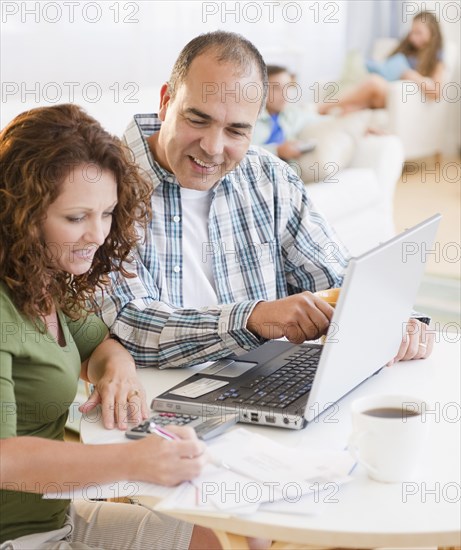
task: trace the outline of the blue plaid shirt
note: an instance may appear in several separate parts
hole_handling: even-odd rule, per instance
[[[348,254],[336,235],[309,200],[303,183],[287,164],[263,149],[252,146],[237,168],[228,174],[214,187],[208,222],[209,242],[203,244],[203,254],[212,257],[216,291],[220,305],[198,309],[184,308],[182,299],[183,277],[194,277],[182,271],[182,226],[180,185],[174,176],[156,163],[145,138],[160,129],[161,123],[156,115],[136,115],[126,131],[124,138],[136,157],[139,167],[151,180],[153,188],[152,204],[154,215],[147,232],[135,252],[134,262],[127,265],[128,270],[137,274],[135,278],[125,278],[116,273],[112,275],[113,289],[100,298],[103,319],[117,338],[130,350],[138,366],[181,367],[224,357],[232,353],[241,354],[264,342],[246,328],[247,321],[256,304],[262,300],[274,300],[307,290],[312,292],[341,285]]]

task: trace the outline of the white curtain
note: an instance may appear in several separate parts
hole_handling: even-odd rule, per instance
[[[406,13],[404,6],[405,2],[401,0],[348,0],[347,39],[347,49],[359,51],[365,56],[369,56],[371,54],[373,43],[376,39],[381,37],[400,38],[408,24],[404,20],[408,19],[411,20],[411,16]]]

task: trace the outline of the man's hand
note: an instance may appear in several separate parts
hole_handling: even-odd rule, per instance
[[[256,305],[247,322],[247,328],[255,334],[267,339],[274,339],[285,337],[294,344],[300,344],[307,340],[315,340],[327,332],[334,310],[330,305],[310,292],[306,291],[289,297],[273,301],[261,302]]]
[[[416,319],[410,319],[406,325],[406,331],[397,354],[386,366],[389,366],[401,360],[423,359],[428,358],[432,351],[435,339],[433,331],[429,331],[427,325]]]

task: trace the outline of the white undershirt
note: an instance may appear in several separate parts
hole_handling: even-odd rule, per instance
[[[182,216],[182,225],[183,237],[182,241],[183,253],[183,307],[188,308],[199,308],[218,304],[213,272],[213,259],[211,254],[207,253],[211,247],[206,245],[209,241],[208,222],[213,190],[203,191],[181,188]]]

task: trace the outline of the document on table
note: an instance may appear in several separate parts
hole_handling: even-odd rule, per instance
[[[120,497],[153,496],[161,499],[155,510],[178,510],[208,514],[233,515],[254,513],[260,508],[270,512],[307,514],[319,513],[324,503],[330,501],[339,489],[340,485],[350,480],[348,475],[355,463],[347,451],[304,450],[299,448],[293,449],[279,444],[266,437],[251,432],[243,428],[239,428],[212,440],[207,446],[214,463],[207,464],[198,478],[174,488],[170,488],[150,483],[122,481],[103,485],[93,483],[81,488],[69,488],[68,493],[51,489],[43,498],[76,498],[95,499]]]
[[[212,441],[209,445],[209,451],[217,464],[222,463],[223,467],[208,465],[200,476],[171,494],[156,506],[156,510],[179,510],[204,513],[225,513],[230,515],[247,514],[256,511],[260,506],[266,511],[285,513],[314,514],[319,513],[325,503],[334,502],[340,485],[351,479],[348,475],[355,463],[347,451],[303,451],[299,449],[291,449],[278,444],[267,438],[250,432],[242,427]]]

